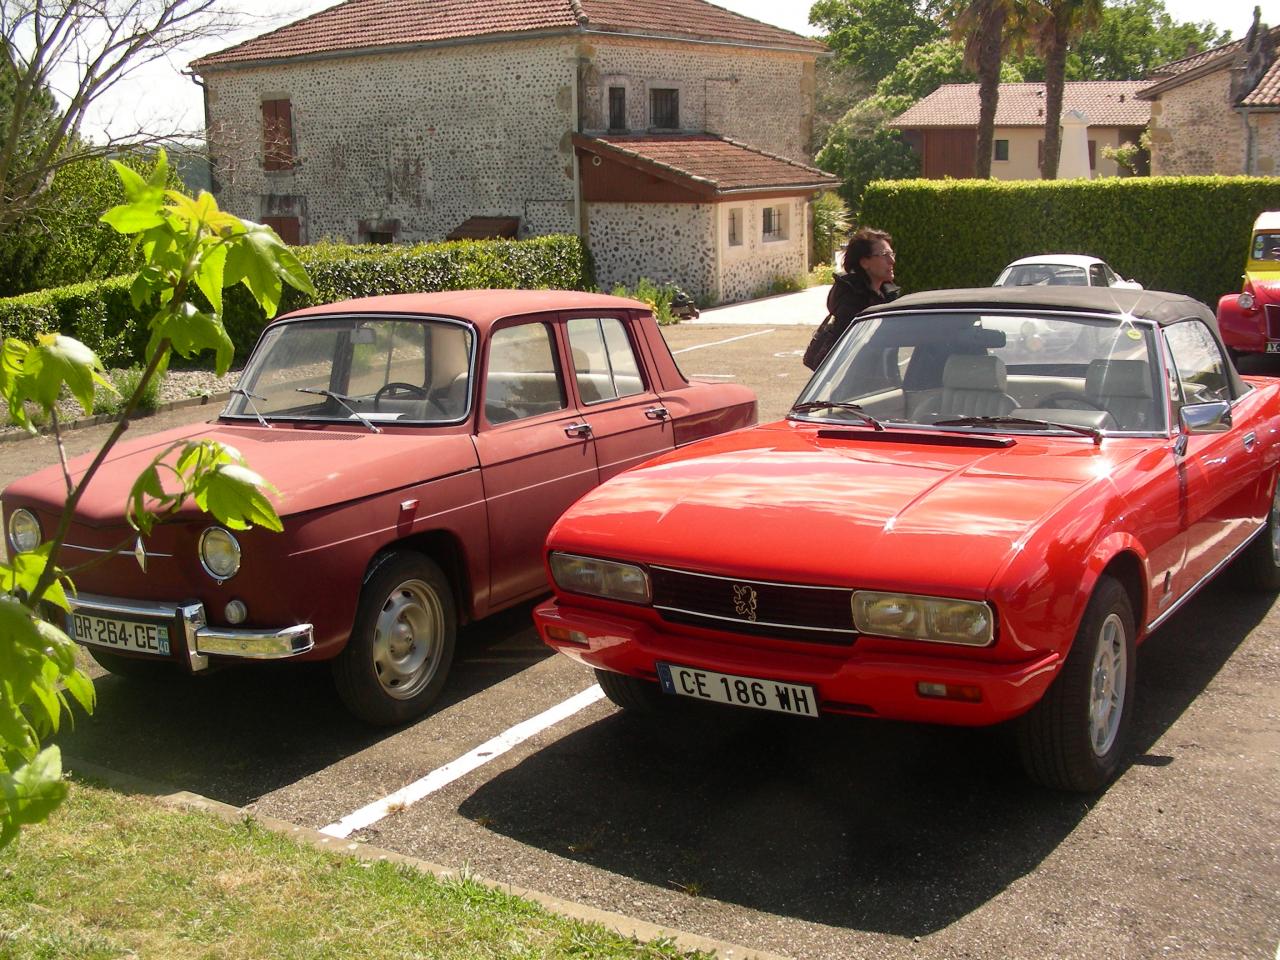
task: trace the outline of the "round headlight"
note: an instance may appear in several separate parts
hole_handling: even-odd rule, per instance
[[[1246,310],[1250,310],[1254,308],[1255,302],[1254,294],[1246,290],[1237,296],[1237,301],[1240,308]]]
[[[42,534],[38,519],[33,513],[24,508],[18,508],[11,513],[8,524],[8,532],[10,545],[18,552],[25,552],[33,550],[42,543]]]
[[[241,560],[241,551],[239,543],[229,531],[220,527],[210,527],[201,534],[199,549],[201,562],[204,568],[210,575],[219,580],[229,579],[239,571]]]

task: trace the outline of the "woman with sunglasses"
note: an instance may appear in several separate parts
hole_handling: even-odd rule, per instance
[[[853,233],[845,250],[843,261],[844,274],[836,277],[827,299],[829,319],[821,325],[804,356],[805,365],[814,370],[856,316],[872,305],[897,299],[901,291],[894,283],[895,256],[888,232],[869,227],[862,227]]]

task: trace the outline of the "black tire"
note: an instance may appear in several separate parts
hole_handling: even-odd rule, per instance
[[[595,674],[597,681],[608,698],[617,706],[625,710],[640,713],[654,713],[661,709],[664,696],[656,682],[651,682],[615,672],[596,669]]]
[[[1273,494],[1264,530],[1260,532],[1239,557],[1237,568],[1242,574],[1246,584],[1258,590],[1272,592],[1280,590],[1280,478],[1274,479]]]
[[[110,674],[132,681],[147,682],[166,682],[184,675],[171,660],[146,659],[121,655],[95,646],[86,645],[84,647],[95,662]]]
[[[351,635],[345,648],[332,663],[332,672],[340,696],[350,712],[368,723],[381,726],[398,725],[422,715],[437,698],[445,684],[454,654],[457,624],[455,601],[449,582],[436,563],[419,553],[403,551],[388,553],[375,560],[364,580]]]
[[[1091,793],[1106,785],[1116,775],[1125,752],[1133,709],[1136,669],[1136,641],[1132,603],[1121,583],[1106,575],[1099,579],[1062,669],[1040,702],[1019,720],[1017,727],[1019,752],[1025,770],[1032,780],[1052,789]]]

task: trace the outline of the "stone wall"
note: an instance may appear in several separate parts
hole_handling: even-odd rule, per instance
[[[715,220],[716,206],[709,204],[588,203],[587,208],[588,230],[587,240],[594,260],[598,285],[606,292],[619,282],[633,288],[642,276],[660,283],[674,282],[695,298],[717,299],[717,283]]]
[[[800,197],[736,202],[726,201],[717,206],[718,247],[720,254],[719,287],[717,302],[734,302],[769,293],[770,285],[776,280],[798,278],[807,271],[807,201]],[[764,207],[784,208],[785,238],[766,240],[763,234]],[[730,214],[736,209],[741,211],[741,243],[735,246],[729,243]]]
[[[1249,119],[1253,132],[1253,165],[1249,173],[1261,176],[1280,176],[1280,115],[1273,113],[1251,114]]]
[[[299,215],[302,242],[360,240],[360,224],[394,229],[396,241],[437,240],[472,215],[520,216],[522,235],[576,231],[573,155],[568,135],[574,126],[576,71],[575,44],[568,39],[451,46],[408,53],[314,60],[305,63],[210,72],[206,77],[210,119],[209,134],[223,206],[254,221],[269,215]],[[292,171],[263,171],[262,101],[287,98],[291,101],[296,163]]]
[[[1243,123],[1240,115],[1230,107],[1230,71],[1223,69],[1167,90],[1152,102],[1151,127],[1151,175],[1238,175],[1245,172],[1245,148]]]
[[[595,37],[579,46],[585,65],[581,92],[584,131],[595,134],[606,132],[609,122],[609,86],[619,86],[626,90],[627,132],[642,133],[650,130],[649,89],[655,87],[679,90],[680,130],[711,132],[781,156],[808,162],[813,108],[813,59],[810,55],[696,44]]]

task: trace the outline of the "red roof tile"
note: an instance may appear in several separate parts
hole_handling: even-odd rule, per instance
[[[1240,99],[1237,105],[1245,107],[1280,107],[1280,58],[1272,64],[1254,89]]]
[[[1254,28],[1238,40],[1158,66],[1151,71],[1147,84],[1140,93],[1143,98],[1152,99],[1167,89],[1178,86],[1201,75],[1231,68],[1248,55],[1246,47]],[[1272,46],[1280,46],[1280,26],[1267,29],[1267,39]],[[1276,105],[1278,98],[1273,94],[1260,102],[1247,105]],[[1246,105],[1253,93],[1242,100],[1240,105]],[[1267,84],[1265,78],[1259,86]]]
[[[583,31],[624,32],[718,41],[819,53],[827,49],[822,43],[734,13],[701,0],[459,0],[348,0],[342,3],[225,50],[198,59],[190,65],[197,71],[256,61],[359,51],[481,37],[538,32],[562,33]]]
[[[737,142],[707,134],[689,135],[667,135],[619,136],[589,137],[575,134],[575,143],[586,150],[605,156],[623,157],[646,167],[659,176],[678,182],[693,181],[704,189],[717,194],[731,191],[776,190],[796,187],[798,191],[838,186],[840,179],[816,168],[758,150]]]
[[[1063,113],[1076,109],[1085,114],[1091,126],[1145,126],[1150,118],[1150,104],[1134,97],[1147,81],[1077,81],[1064,84]],[[890,126],[898,128],[977,126],[980,104],[978,83],[965,84],[945,84],[915,104],[891,122]],[[1003,127],[1044,126],[1044,83],[1001,83],[995,125]]]

